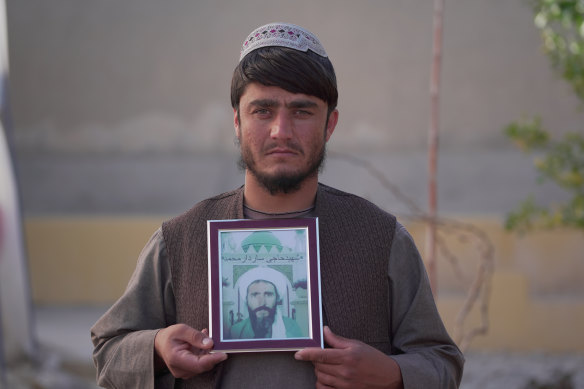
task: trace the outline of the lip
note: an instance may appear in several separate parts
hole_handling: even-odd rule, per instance
[[[270,150],[265,154],[268,155],[294,155],[297,153],[296,152],[292,150],[287,148],[282,148],[278,147]]]

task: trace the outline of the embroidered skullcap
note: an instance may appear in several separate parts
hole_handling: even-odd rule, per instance
[[[275,285],[281,298],[286,289],[287,280],[281,272],[268,267],[258,266],[246,272],[240,276],[237,282],[239,286],[240,295],[244,300],[247,295],[249,285],[255,281],[262,280],[268,281]]]
[[[303,28],[293,24],[285,23],[271,23],[257,28],[247,37],[242,46],[240,54],[240,61],[249,53],[254,50],[262,47],[273,46],[285,47],[294,49],[305,52],[309,50],[323,57],[327,57],[325,50],[315,35]]]

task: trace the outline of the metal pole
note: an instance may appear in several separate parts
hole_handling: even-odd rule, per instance
[[[437,290],[437,256],[436,241],[437,227],[436,223],[437,213],[437,171],[439,128],[439,100],[442,45],[443,14],[444,0],[434,0],[433,33],[433,54],[430,87],[431,110],[430,115],[430,123],[428,137],[428,220],[426,232],[426,258],[429,278],[434,296],[436,296]]]

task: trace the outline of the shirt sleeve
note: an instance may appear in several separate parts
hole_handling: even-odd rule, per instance
[[[176,319],[175,305],[167,253],[161,230],[159,228],[153,235],[140,254],[135,270],[123,295],[94,325],[91,330],[91,337],[94,347],[93,357],[97,370],[97,383],[104,388],[125,388],[136,387],[148,389],[173,388],[174,378],[169,374],[155,377],[154,366],[154,339],[158,330],[175,323]]]
[[[398,222],[391,249],[388,272],[391,299],[390,304],[393,355],[390,356],[399,364],[405,389],[424,388],[448,389],[458,388],[462,375],[464,360],[463,355],[447,333],[436,307],[425,268],[413,239],[404,226]]]

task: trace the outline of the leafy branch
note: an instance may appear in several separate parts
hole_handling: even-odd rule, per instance
[[[533,120],[513,123],[506,128],[505,133],[516,145],[526,153],[535,154],[534,165],[539,174],[538,182],[550,181],[557,185],[570,194],[571,198],[563,204],[552,204],[545,206],[538,205],[533,196],[529,196],[516,210],[508,214],[506,222],[506,229],[524,232],[537,228],[551,228],[561,226],[566,226],[584,229],[584,138],[581,134],[569,133],[559,140],[553,140],[541,126],[539,118]]]
[[[531,0],[536,15],[534,20],[535,24],[541,31],[544,50],[551,60],[554,67],[572,86],[575,93],[580,99],[584,101],[584,1],[580,0]]]
[[[550,228],[562,226],[584,229],[584,137],[582,133],[568,133],[559,139],[553,139],[542,125],[539,116],[532,119],[524,119],[511,123],[504,131],[505,135],[526,153],[534,155],[534,166],[539,175],[539,182],[550,181],[568,193],[569,199],[561,203],[543,205],[537,204],[533,196],[529,196],[513,211],[508,214],[505,224],[507,229],[523,232],[538,228]],[[551,60],[553,66],[572,87],[574,92],[579,99],[584,101],[584,0],[531,0],[535,14],[534,23],[541,31],[544,50]]]

